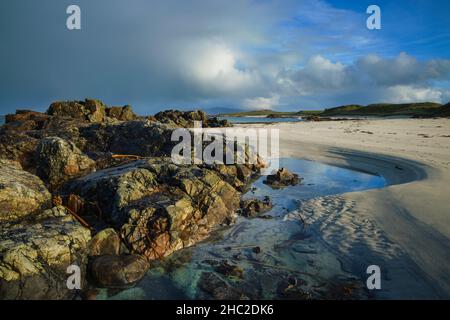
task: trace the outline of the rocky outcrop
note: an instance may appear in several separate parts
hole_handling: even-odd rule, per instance
[[[38,212],[50,205],[51,200],[51,196],[44,184],[39,178],[25,171],[21,168],[19,163],[7,160],[0,159],[0,222],[16,220]]]
[[[37,147],[36,153],[37,163],[37,173],[44,181],[48,182],[52,189],[58,188],[63,183],[80,176],[88,174],[95,169],[95,162],[85,155],[72,143],[58,137],[48,137],[40,141]]]
[[[145,258],[139,255],[133,254],[128,255],[105,255],[94,257],[89,267],[90,272],[89,272],[94,282],[99,286],[109,288],[120,288],[132,285],[141,279],[145,274],[149,268],[149,264]]]
[[[133,112],[131,106],[127,105],[123,107],[107,107],[104,103],[99,100],[91,99],[87,99],[83,101],[65,101],[52,103],[48,109],[47,114],[54,116],[69,118],[73,118],[92,123],[106,122],[107,120],[130,121],[136,119],[137,117]]]
[[[112,124],[98,124],[80,128],[80,136],[85,142],[83,147],[84,153],[93,152],[109,152],[115,154],[146,156],[151,156],[170,155],[172,149],[176,142],[171,142],[171,135],[173,128],[167,125],[143,120],[136,120],[127,122]]]
[[[54,102],[46,113],[23,110],[7,116],[7,123],[0,128],[0,299],[71,299],[77,295],[76,291],[69,290],[66,285],[68,266],[74,264],[81,267],[83,278],[86,274],[88,257],[90,277],[94,284],[106,287],[119,287],[131,285],[140,279],[148,269],[148,260],[163,258],[178,249],[190,246],[206,238],[214,228],[231,223],[235,220],[241,194],[264,164],[214,165],[175,165],[169,157],[175,143],[170,140],[173,129],[180,127],[192,127],[194,120],[203,121],[204,127],[225,126],[225,122],[209,118],[202,112],[185,112],[171,111],[159,114],[157,119],[147,120],[137,117],[129,106],[108,108],[101,101],[88,99],[84,101]],[[216,271],[233,276],[238,270],[231,270],[232,265],[222,264]],[[95,234],[91,242],[91,231]],[[53,195],[46,189],[45,182]]]
[[[290,172],[285,168],[280,168],[275,174],[266,176],[268,177],[262,182],[268,185],[269,185],[274,188],[280,188],[288,186],[292,186],[296,185],[300,182],[301,178],[296,174],[294,174]]]
[[[81,268],[82,283],[83,285],[87,260],[87,250],[90,237],[90,231],[82,226],[68,214],[64,207],[54,207],[32,218],[18,222],[0,222],[0,299],[72,299],[77,294],[75,290],[69,290],[66,284],[68,276],[67,267],[71,265],[76,265]]]
[[[181,127],[190,128],[194,127],[194,121],[202,121],[202,127],[226,127],[230,126],[227,120],[220,120],[216,117],[208,118],[205,112],[200,110],[183,112],[178,110],[167,110],[158,113],[154,115],[155,120],[164,123],[177,127]]]
[[[108,107],[105,109],[106,115],[107,117],[121,121],[131,121],[137,119],[137,117],[132,110],[131,106],[127,105],[128,106],[120,107]]]
[[[268,197],[266,197],[266,198],[262,200],[256,199],[250,199],[242,200],[240,204],[240,214],[246,217],[255,217],[262,213],[269,211],[272,207],[272,203]]]
[[[213,228],[223,224],[228,224],[235,220],[235,213],[239,205],[240,193],[228,183],[215,170],[189,165],[179,166],[172,164],[170,158],[153,158],[149,160],[142,160],[114,168],[102,170],[77,180],[68,185],[66,192],[74,193],[87,200],[98,203],[102,209],[106,220],[120,231],[121,238],[132,252],[144,255],[149,259],[156,259],[166,256],[174,251],[191,245],[205,238]]]
[[[52,116],[73,118],[89,122],[101,122],[105,121],[106,111],[105,113],[106,106],[102,102],[98,100],[87,99],[84,101],[66,101],[56,102],[52,103],[46,113]]]
[[[35,171],[35,151],[39,140],[22,133],[8,132],[2,128],[0,131],[0,159],[5,159],[15,161],[19,163],[26,170],[31,172]]]
[[[5,116],[5,122],[10,130],[21,131],[38,130],[42,130],[51,117],[43,113],[33,111],[25,110],[17,110],[15,114],[9,114]]]

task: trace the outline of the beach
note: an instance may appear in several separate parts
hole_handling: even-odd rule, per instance
[[[278,128],[280,132],[280,156],[306,159],[353,169],[383,176],[390,185],[385,188],[318,198],[301,202],[298,209],[288,216],[294,219],[298,216],[310,223],[322,234],[322,239],[333,249],[339,251],[351,269],[362,274],[369,264],[380,264],[385,286],[377,296],[381,298],[450,298],[450,205],[448,199],[450,176],[450,119],[372,119],[361,120],[284,123],[272,124],[269,128]],[[259,125],[244,125],[253,128]]]

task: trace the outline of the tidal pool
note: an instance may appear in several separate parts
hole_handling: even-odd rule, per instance
[[[316,162],[296,159],[280,159],[280,166],[300,175],[303,179],[299,185],[278,189],[273,189],[263,183],[265,176],[257,179],[243,198],[263,198],[269,195],[274,206],[263,218],[249,218],[239,217],[235,225],[218,230],[207,240],[192,247],[181,250],[162,261],[155,262],[146,276],[133,288],[118,292],[102,290],[97,298],[118,299],[215,299],[229,298],[272,299],[290,299],[364,297],[366,293],[359,278],[343,269],[339,257],[327,247],[317,234],[310,233],[300,221],[286,221],[282,218],[290,211],[296,209],[298,202],[315,197],[383,187],[387,184],[382,177]]]

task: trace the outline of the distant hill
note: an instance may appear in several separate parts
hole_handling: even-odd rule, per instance
[[[346,105],[328,109],[325,109],[321,116],[349,115],[362,116],[360,115],[373,116],[391,116],[398,115],[419,116],[423,115],[424,116],[435,114],[441,108],[441,104],[429,102],[425,102],[421,103],[414,103],[392,104],[387,103],[371,104],[366,106],[356,105]]]
[[[209,115],[218,115],[236,113],[243,112],[246,110],[237,108],[221,107],[216,107],[214,108],[202,108],[201,110],[205,112]]]
[[[433,115],[435,116],[446,117],[450,117],[450,102],[446,104],[441,106],[440,108],[436,109]]]
[[[318,110],[308,111],[298,111],[290,112],[276,111],[267,109],[265,110],[242,111],[240,112],[229,113],[219,114],[222,116],[236,117],[251,116],[263,116],[275,118],[276,117],[298,117],[304,115],[317,115],[321,113],[323,111]]]
[[[371,104],[366,106],[355,104],[346,105],[330,108],[323,110],[313,110],[286,112],[266,109],[264,110],[242,110],[230,108],[212,108],[204,110],[210,115],[226,116],[231,117],[258,116],[264,116],[273,118],[282,117],[317,116],[323,117],[336,116],[379,116],[383,117],[390,116],[434,117],[450,117],[450,103],[443,105],[438,103],[428,102],[422,102],[420,103],[405,103],[399,104],[383,103]]]

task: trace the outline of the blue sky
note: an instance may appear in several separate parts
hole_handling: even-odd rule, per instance
[[[1,0],[0,5],[0,36],[2,43],[0,54],[0,113],[9,113],[20,107],[44,111],[53,100],[100,98],[110,105],[132,104],[139,114],[149,114],[165,108],[231,108],[289,110],[315,109],[353,103],[435,101],[444,103],[450,101],[450,2],[413,0],[392,1],[282,0],[237,0],[233,1],[207,0],[178,1],[114,0],[61,0]],[[66,9],[72,3],[81,7],[82,30],[70,31],[66,29]],[[366,9],[371,3],[381,7],[382,30],[367,30],[366,25]]]

